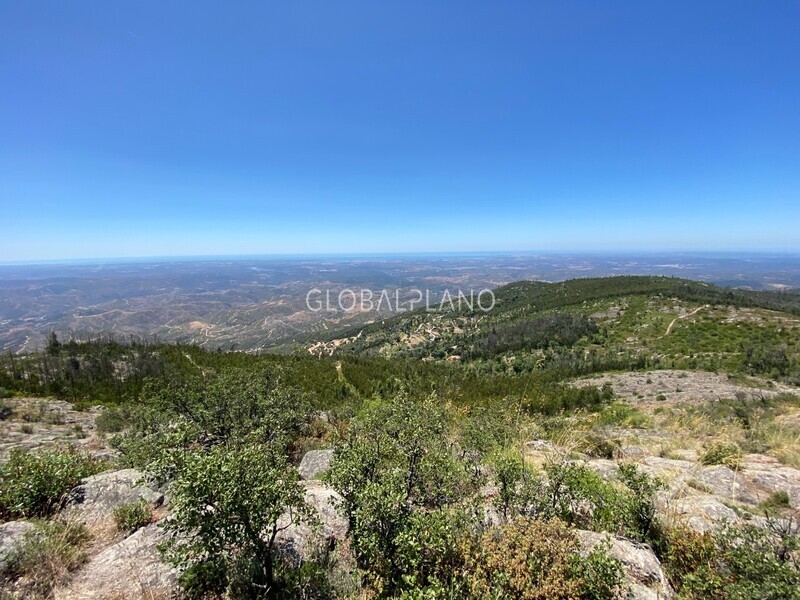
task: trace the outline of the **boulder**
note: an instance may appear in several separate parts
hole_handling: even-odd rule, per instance
[[[629,600],[665,600],[674,597],[674,593],[662,569],[661,564],[649,546],[631,541],[618,536],[590,531],[578,530],[577,534],[583,551],[587,553],[600,544],[608,544],[608,555],[622,563],[626,596]]]
[[[754,495],[758,496],[761,500],[765,500],[773,493],[780,491],[786,491],[789,497],[790,505],[794,508],[800,508],[800,470],[784,465],[775,459],[764,455],[753,454],[744,456],[740,464],[740,476],[745,486],[751,489]]]
[[[318,481],[301,481],[305,488],[305,500],[313,509],[318,522],[314,525],[304,522],[289,524],[290,519],[288,514],[283,515],[279,521],[278,525],[285,528],[279,532],[276,541],[280,549],[288,556],[296,560],[307,560],[313,551],[315,544],[324,544],[330,547],[335,545],[345,539],[349,530],[348,519],[339,512],[338,507],[342,499],[336,491]]]
[[[123,469],[123,470],[104,472],[87,478],[69,494],[64,514],[65,517],[89,524],[95,524],[110,518],[115,508],[142,500],[155,506],[161,505],[164,500],[164,495],[148,486],[144,481],[144,473],[134,469]]]
[[[641,460],[651,455],[652,453],[649,449],[644,446],[638,445],[622,445],[614,451],[614,458],[620,460],[629,460],[636,461]]]
[[[14,551],[20,544],[27,533],[35,529],[35,527],[32,523],[25,521],[11,521],[0,525],[0,573],[5,572],[8,568]]]
[[[703,468],[692,474],[693,480],[701,485],[702,489],[711,494],[745,504],[756,505],[768,496],[767,491],[748,484],[747,478],[740,472],[723,465],[714,465]]]
[[[610,479],[615,476],[618,470],[618,465],[615,461],[608,459],[595,459],[587,461],[587,466],[603,477],[605,479]]]
[[[329,469],[333,458],[334,449],[324,449],[322,450],[313,450],[308,452],[304,455],[298,468],[301,479],[308,480],[319,479],[320,475]]]
[[[177,571],[162,562],[158,546],[165,538],[165,534],[159,525],[154,523],[138,530],[128,537],[104,550],[92,558],[72,578],[67,587],[57,590],[53,596],[58,600],[98,600],[112,598],[119,600],[150,598],[172,598],[177,592]]]
[[[674,522],[688,527],[699,533],[704,533],[718,528],[726,523],[738,523],[739,518],[735,511],[722,503],[718,498],[711,496],[689,496],[675,501],[665,508],[663,517]]]

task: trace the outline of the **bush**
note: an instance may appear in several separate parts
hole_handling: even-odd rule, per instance
[[[620,465],[618,482],[604,480],[601,476],[585,465],[569,463],[547,465],[548,485],[532,495],[535,499],[529,510],[533,514],[546,518],[556,517],[580,528],[604,531],[638,539],[646,538],[653,523],[655,494],[662,484],[637,471],[634,465]]]
[[[784,490],[779,490],[774,492],[765,500],[759,504],[759,508],[766,512],[768,514],[774,512],[780,512],[791,508],[790,499],[788,492]]]
[[[254,373],[236,369],[228,369],[208,380],[152,380],[143,389],[142,407],[132,413],[130,431],[112,437],[111,445],[121,452],[123,464],[149,471],[160,481],[164,482],[172,478],[175,470],[179,469],[185,455],[194,448],[246,441],[267,444],[275,452],[287,453],[310,417],[310,406],[305,396],[296,389],[282,385],[277,374],[269,372]]]
[[[467,542],[464,549],[464,564],[460,573],[464,597],[473,599],[494,598],[524,598],[528,600],[589,599],[612,598],[616,596],[622,580],[622,571],[620,563],[608,557],[605,551],[599,548],[585,556],[580,553],[579,543],[573,531],[557,518],[549,521],[519,517],[507,525],[487,532],[478,538]]]
[[[712,535],[708,532],[702,534],[686,527],[678,527],[659,531],[655,538],[655,549],[673,586],[679,591],[684,577],[703,569],[708,569],[714,559],[715,547]]]
[[[800,546],[795,528],[790,526],[788,531],[772,521],[772,527],[766,528],[749,525],[726,527],[718,533],[701,535],[688,529],[674,529],[663,534],[656,546],[672,583],[681,592],[681,597],[691,599],[712,598],[720,600],[733,600],[794,599],[798,597],[797,589],[800,584],[800,570],[797,563],[796,552]]]
[[[519,453],[507,451],[493,455],[492,465],[494,473],[494,480],[498,488],[494,501],[494,505],[500,512],[505,522],[510,518],[527,512],[535,501],[537,494],[541,493],[542,485],[541,477],[532,469],[524,464],[523,458]]]
[[[131,533],[151,523],[154,517],[152,508],[147,502],[140,500],[138,501],[120,506],[114,509],[112,514],[118,531],[127,533]]]
[[[47,516],[59,508],[65,496],[86,477],[97,473],[104,469],[105,464],[80,451],[60,451],[26,452],[15,448],[11,452],[8,462],[0,467],[0,514],[4,519],[15,518],[40,517]]]
[[[69,574],[86,561],[86,554],[83,549],[90,537],[84,525],[57,521],[37,523],[35,529],[25,534],[21,543],[9,556],[6,577],[11,580],[22,580],[15,586],[22,598],[50,598],[52,589],[67,580]]]
[[[181,582],[195,593],[205,592],[202,585],[209,584],[216,590],[228,588],[233,597],[245,597],[276,589],[274,545],[279,526],[278,519],[288,510],[294,523],[311,519],[310,509],[305,503],[296,471],[269,447],[257,444],[247,444],[242,446],[216,445],[206,452],[196,451],[186,458],[176,480],[170,485],[172,518],[166,521],[165,528],[172,535],[165,550],[168,561],[185,572]]]
[[[737,445],[733,443],[721,442],[714,442],[707,448],[701,458],[702,465],[722,465],[727,466],[733,469],[738,469],[739,464],[742,456],[741,451]]]
[[[677,583],[683,598],[717,598],[721,600],[751,600],[797,598],[800,584],[800,570],[797,563],[797,551],[800,546],[795,525],[771,521],[767,528],[750,525],[736,526],[729,525],[714,535],[680,534],[685,538],[692,535],[693,541],[681,544],[691,550],[681,565],[682,576]],[[672,551],[666,558],[667,566],[671,573],[676,572]],[[670,539],[672,548],[681,543],[674,540],[680,537],[673,533]]]
[[[430,586],[449,576],[448,560],[451,555],[450,536],[467,516],[456,509],[459,503],[476,489],[468,463],[460,461],[448,438],[449,432],[447,415],[434,396],[419,401],[400,393],[390,401],[369,406],[353,423],[346,438],[337,447],[327,479],[343,498],[343,509],[350,522],[353,547],[357,561],[370,585],[385,594]]]
[[[99,433],[118,433],[124,430],[129,425],[130,416],[127,411],[117,408],[108,408],[100,413],[95,420],[95,425]]]

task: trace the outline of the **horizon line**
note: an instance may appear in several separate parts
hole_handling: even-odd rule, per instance
[[[172,255],[126,256],[40,259],[24,259],[8,261],[0,260],[0,266],[50,266],[83,264],[84,265],[100,265],[108,263],[121,264],[138,264],[150,262],[162,263],[169,262],[241,261],[252,260],[290,260],[384,258],[395,258],[496,257],[522,256],[585,255],[625,256],[640,255],[679,255],[702,256],[715,255],[738,256],[800,256],[800,248],[796,249],[748,249],[744,250],[716,249],[578,249],[571,250],[557,249],[432,251],[327,252],[321,253],[264,253]]]

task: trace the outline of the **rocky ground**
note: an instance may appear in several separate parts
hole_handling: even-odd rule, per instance
[[[565,460],[581,462],[611,479],[621,463],[628,462],[665,483],[657,498],[658,519],[668,524],[683,525],[702,533],[729,523],[750,523],[766,526],[765,506],[773,506],[771,519],[791,519],[800,508],[800,468],[783,446],[789,432],[796,432],[795,443],[800,439],[800,404],[788,402],[759,415],[761,421],[744,433],[715,415],[715,407],[730,398],[756,402],[796,391],[779,384],[708,373],[663,371],[659,372],[614,374],[579,380],[576,385],[601,385],[607,382],[614,388],[616,404],[608,410],[624,416],[611,421],[595,414],[567,417],[566,435],[538,436],[535,427],[524,443],[526,461],[533,465]],[[72,494],[58,518],[87,525],[92,535],[87,562],[54,594],[57,599],[167,599],[177,588],[177,573],[162,561],[157,547],[165,536],[158,522],[169,517],[169,503],[162,490],[149,486],[141,472],[123,468],[88,477]],[[13,448],[47,447],[66,443],[83,447],[102,455],[110,452],[93,422],[102,409],[78,411],[66,402],[21,399],[13,401],[13,414],[0,423],[0,459]],[[318,479],[330,465],[332,449],[307,452],[298,468],[309,504],[315,508],[321,525],[316,531],[300,524],[283,531],[278,541],[288,555],[299,560],[309,555],[317,543],[346,545],[348,522],[334,508],[340,496]],[[674,596],[657,557],[647,545],[606,534],[580,530],[579,537],[585,552],[602,542],[609,545],[609,553],[623,564],[629,598],[662,599]],[[154,522],[130,534],[120,533],[113,524],[113,509],[142,499],[153,509]],[[17,521],[0,525],[0,564],[31,527],[29,523]],[[736,455],[717,464],[708,464],[706,452],[722,436],[741,450]],[[767,425],[780,433],[764,442],[762,451],[748,451],[747,436]],[[591,436],[605,440],[605,455],[587,451],[580,438]],[[785,498],[775,509],[776,494]]]
[[[98,434],[95,424],[96,417],[105,409],[101,406],[93,407],[86,411],[76,410],[70,402],[37,398],[16,398],[3,400],[5,407],[5,418],[0,421],[0,462],[5,462],[11,449],[18,448],[24,450],[69,446],[82,448],[99,457],[107,457],[113,455],[104,438]]]

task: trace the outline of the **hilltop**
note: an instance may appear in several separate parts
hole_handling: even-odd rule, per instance
[[[800,293],[739,290],[678,278],[643,276],[620,276],[616,277],[575,279],[557,283],[522,281],[496,288],[494,308],[487,312],[465,304],[441,311],[420,309],[348,331],[308,345],[311,354],[376,356],[468,363],[484,369],[511,368],[519,373],[558,362],[565,365],[590,360],[621,363],[644,360],[648,365],[769,372],[774,368],[786,375],[798,355],[798,333],[800,325]]]

